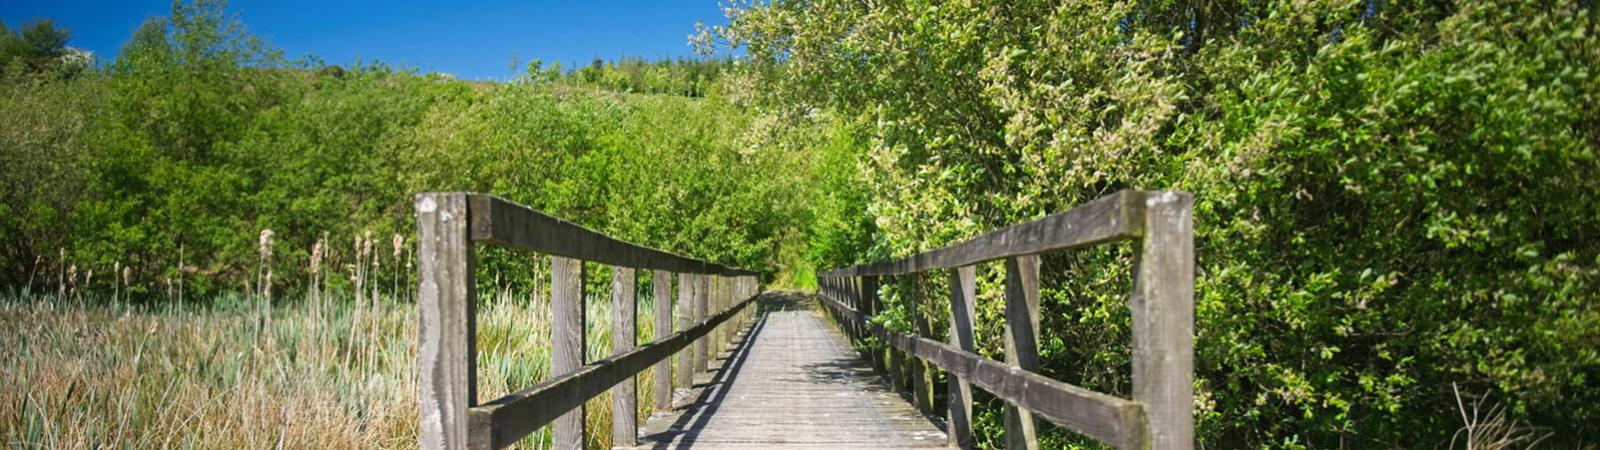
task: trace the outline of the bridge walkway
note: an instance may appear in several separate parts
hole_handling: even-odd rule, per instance
[[[694,389],[677,391],[674,411],[651,418],[641,430],[641,449],[738,449],[775,448],[840,450],[945,447],[948,439],[932,417],[924,416],[888,386],[887,380],[874,372],[870,363],[853,351],[844,336],[826,320],[811,294],[781,291],[764,293],[759,306],[759,318],[712,365],[717,368],[695,380]]]

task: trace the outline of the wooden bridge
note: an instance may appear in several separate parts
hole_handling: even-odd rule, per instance
[[[837,269],[820,274],[818,293],[760,292],[755,272],[713,264],[621,241],[493,196],[467,193],[427,193],[416,198],[419,245],[419,442],[422,448],[502,449],[549,424],[556,449],[581,449],[588,440],[582,421],[586,401],[610,390],[615,448],[860,448],[973,447],[971,391],[973,385],[1006,402],[1005,434],[1007,448],[1036,448],[1035,427],[1039,418],[1119,448],[1191,449],[1193,445],[1193,248],[1190,198],[1184,193],[1122,191],[1064,212],[987,233],[964,242],[897,260]],[[1056,381],[1034,372],[1039,369],[1039,255],[1126,240],[1135,240],[1138,253],[1129,303],[1133,325],[1133,398],[1125,399]],[[473,252],[475,244],[496,245],[550,256],[553,378],[486,403],[476,393]],[[612,265],[613,336],[635,336],[637,270],[651,270],[656,339],[642,346],[616,339],[612,358],[583,362],[585,263]],[[972,351],[977,263],[1004,262],[1006,361],[991,360]],[[947,341],[931,339],[931,323],[914,319],[909,333],[890,330],[873,318],[884,308],[879,296],[892,292],[914,311],[932,301],[948,301],[951,313]],[[634,378],[653,366],[654,409],[664,412],[640,425]],[[924,285],[933,271],[948,275],[948,295],[929,295]],[[941,394],[934,392],[939,373],[948,381]]]

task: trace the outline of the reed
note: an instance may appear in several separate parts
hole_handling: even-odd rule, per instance
[[[414,448],[416,429],[415,306],[387,295],[356,303],[350,290],[323,292],[321,301],[285,301],[262,305],[250,293],[223,295],[200,307],[199,302],[152,305],[72,300],[66,296],[34,295],[25,290],[0,294],[0,380],[0,448]],[[547,294],[504,289],[480,294],[478,345],[481,400],[488,400],[549,378],[549,307]],[[589,293],[589,361],[610,355],[609,292]],[[591,401],[586,420],[592,448],[610,448],[610,398],[602,396]],[[652,336],[648,290],[641,297],[641,336]],[[548,431],[531,435],[514,448],[549,448]],[[650,399],[651,382],[639,383],[639,398]]]

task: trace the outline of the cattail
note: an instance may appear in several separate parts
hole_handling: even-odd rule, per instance
[[[120,299],[121,284],[119,283],[118,276],[121,272],[120,261],[114,261],[112,274],[114,290],[113,301],[115,302]]]
[[[70,293],[73,297],[77,297],[77,266],[72,263],[67,272],[67,281],[70,289]]]
[[[323,256],[325,251],[325,238],[316,241],[311,252],[309,272],[310,272],[309,294],[311,298],[314,311],[320,311],[320,297],[319,278]]]
[[[270,229],[262,229],[259,236],[259,251],[263,257],[271,256],[272,252],[272,239],[275,233]]]
[[[400,271],[402,250],[404,249],[405,238],[401,235],[397,233],[392,235],[391,241],[393,248],[393,260],[395,267],[395,275],[392,280],[391,299],[395,301],[399,301],[399,286],[401,275]]]
[[[58,289],[57,297],[61,297],[65,295],[66,291],[66,272],[64,271],[59,272]],[[64,248],[60,248],[59,251],[58,263],[65,264],[65,257]],[[58,265],[58,267],[63,267],[65,266]]]
[[[31,270],[27,286],[31,292],[35,276],[38,272],[38,268],[42,261],[42,255],[36,255],[36,259]]]
[[[123,287],[126,288],[131,285],[131,266],[123,266],[121,271]]]
[[[272,274],[271,259],[273,255],[272,247],[274,232],[270,229],[262,229],[259,235],[258,244],[258,250],[260,257],[260,266],[258,269],[258,285],[261,289],[260,295],[266,299],[270,305],[271,297],[271,282]]]

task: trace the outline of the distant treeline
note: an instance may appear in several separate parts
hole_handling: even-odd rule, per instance
[[[684,58],[651,60],[631,57],[623,57],[615,60],[594,59],[590,64],[566,71],[556,62],[547,67],[536,61],[528,66],[529,75],[538,73],[543,79],[599,88],[619,92],[703,97],[711,94],[722,76],[732,65],[732,59]]]

